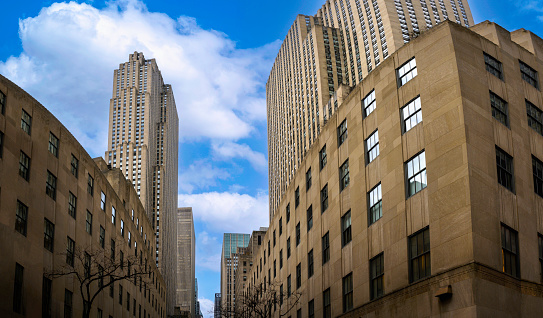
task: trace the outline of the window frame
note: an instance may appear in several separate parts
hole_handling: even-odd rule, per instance
[[[486,71],[503,81],[504,81],[503,70],[503,66],[501,62],[489,54],[483,51],[485,67]],[[497,65],[492,65],[492,63],[494,63]]]
[[[341,235],[342,241],[342,248],[352,241],[352,233],[351,229],[352,225],[351,218],[351,210],[348,210],[341,218],[341,229],[342,237]],[[346,224],[348,219],[348,227]]]
[[[384,253],[382,252],[370,260],[369,270],[370,276],[370,301],[382,297],[384,294]]]
[[[501,245],[502,267],[502,271],[506,274],[520,279],[520,258],[518,231],[517,231],[503,223],[500,223],[501,227],[500,234]],[[507,269],[507,258],[511,257],[509,260],[510,266],[514,266],[514,267]],[[514,237],[515,242],[511,242],[511,235],[514,234],[515,238]],[[512,243],[510,247],[508,244],[507,233],[509,233],[509,242]],[[511,260],[514,260],[514,265],[512,265]]]
[[[311,166],[306,172],[306,192],[308,192],[312,185]]]
[[[378,129],[375,129],[370,135],[369,137],[364,140],[365,156],[366,165],[368,165],[376,159],[379,155],[379,142]]]
[[[533,155],[532,156],[532,168],[533,176],[534,192],[541,197],[543,197],[543,162]]]
[[[416,61],[415,56],[411,58],[396,69],[397,84],[398,88],[399,88],[405,85],[418,75],[418,73]],[[410,64],[412,63],[410,62],[414,62],[414,66]],[[409,69],[404,67],[409,66]],[[404,82],[403,79],[406,78]]]
[[[425,149],[416,154],[405,162],[404,165],[406,185],[406,198],[409,198],[420,192],[426,188],[428,184],[427,177],[426,166]],[[420,175],[420,181],[421,187],[418,191],[416,183],[418,175]],[[415,174],[415,158],[417,161],[419,170]],[[412,193],[411,180],[413,180],[415,185]],[[410,163],[412,163],[411,169],[413,174],[414,175],[410,176]],[[421,158],[424,158],[424,168],[421,162]]]
[[[313,249],[311,249],[308,253],[308,279],[312,277],[314,273],[314,260]]]
[[[347,119],[345,118],[340,124],[337,128],[338,148],[347,140],[348,136]]]
[[[19,165],[19,176],[21,176],[24,180],[29,181],[31,158],[25,153],[21,150],[20,152]]]
[[[46,194],[54,200],[56,200],[56,191],[57,181],[57,177],[54,175],[48,170],[47,169],[46,188]]]
[[[510,128],[509,117],[508,104],[505,100],[495,93],[489,90],[492,117],[502,124],[509,128]]]
[[[347,158],[342,164],[339,168],[339,173],[340,181],[339,179],[340,188],[340,192],[347,188],[350,182],[349,171],[349,158]]]
[[[59,148],[59,140],[51,131],[49,137],[48,149],[51,154],[58,158]]]
[[[301,229],[300,222],[298,222],[296,226],[296,247],[299,246],[299,245],[301,241]]]
[[[409,236],[408,240],[409,272],[409,282],[412,283],[416,282],[431,276],[431,252],[430,237],[429,226],[424,227],[426,228],[421,229]],[[419,243],[419,237],[422,237],[422,251],[418,251]],[[427,266],[422,267],[418,266],[420,259],[424,259],[424,262]],[[413,250],[413,245],[414,243],[418,250]],[[418,267],[418,272],[415,276],[416,267]],[[416,260],[417,266],[414,266],[414,261]],[[420,274],[422,269],[424,269],[424,273]]]
[[[342,278],[342,289],[343,309],[343,313],[345,313],[353,309],[353,273],[351,272]]]
[[[313,223],[313,215],[312,206],[311,204],[307,210],[306,209],[307,227],[307,232],[308,232],[312,229]]]
[[[300,199],[299,186],[298,186],[295,191],[295,208],[297,208],[298,207],[300,203]]]
[[[31,135],[32,125],[32,116],[30,116],[30,114],[23,109],[22,108],[21,123],[21,129],[29,135]]]
[[[72,267],[74,267],[75,249],[75,241],[68,236],[67,236],[66,255],[66,263]]]
[[[28,216],[28,206],[27,206],[23,203],[21,201],[17,200],[16,212],[15,225],[15,230],[21,234],[26,237],[27,236]]]
[[[92,177],[90,173],[88,173],[87,191],[87,193],[93,196],[94,188],[94,178]]]
[[[296,269],[296,289],[302,288],[301,287],[302,276],[301,267],[301,262],[297,264]]]
[[[6,102],[7,98],[6,94],[4,94],[0,89],[0,114],[4,115],[5,113]]]
[[[72,154],[70,165],[71,165],[71,171],[72,175],[76,178],[78,178],[78,172],[79,160]]]
[[[408,132],[418,125],[423,122],[422,113],[422,106],[420,94],[414,98],[401,107],[400,112],[402,123],[402,135]],[[412,122],[414,118],[415,122]],[[408,121],[410,126],[408,127]]]
[[[530,66],[524,62],[519,59],[519,67],[521,74],[522,79],[529,84],[535,88],[539,90],[539,79],[538,72]],[[529,74],[529,72],[533,72],[535,74]]]
[[[321,214],[323,214],[328,208],[328,184],[325,184],[323,188],[322,188],[320,192],[321,210]]]
[[[538,233],[538,248],[539,254],[540,272],[540,280],[543,281],[543,235],[540,233]]]
[[[326,264],[330,259],[330,248],[329,235],[329,231],[321,238],[322,254],[322,265]]]
[[[514,193],[515,193],[514,170],[514,166],[513,157],[511,156],[505,151],[497,146],[495,146],[496,152],[496,159],[497,179],[498,183],[505,188]],[[505,165],[506,166],[501,166],[503,160]]]
[[[376,104],[375,89],[372,89],[362,100],[363,114],[363,118],[367,118],[376,108]]]
[[[77,197],[70,191],[69,190],[68,203],[68,213],[72,218],[76,219],[77,211]],[[72,203],[72,199],[73,197],[73,201]]]
[[[531,128],[539,134],[543,136],[543,111],[542,111],[536,106],[532,103],[526,99],[525,99],[527,115],[528,125]]]
[[[327,289],[323,291],[323,318],[331,318],[331,309],[330,292],[330,288],[327,288]]]
[[[92,221],[93,217],[92,213],[88,210],[87,209],[86,220],[85,224],[86,226],[86,232],[92,236]]]
[[[326,166],[327,162],[326,143],[321,149],[319,152],[319,165],[321,171],[325,166]]]
[[[44,248],[52,253],[54,252],[54,229],[55,225],[50,221],[46,218],[44,218]]]
[[[382,218],[382,197],[381,182],[380,182],[375,186],[367,193],[368,211],[368,226],[373,224]],[[373,208],[377,206],[378,210],[376,214]]]

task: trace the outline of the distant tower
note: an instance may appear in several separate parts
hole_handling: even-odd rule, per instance
[[[221,293],[215,293],[214,310],[214,318],[221,318]]]
[[[221,261],[221,306],[228,310],[229,313],[233,309],[234,303],[235,274],[237,267],[237,259],[233,257],[236,252],[238,247],[247,247],[250,239],[250,234],[224,233],[222,250]]]
[[[195,286],[195,235],[192,207],[183,207],[177,209],[177,293],[176,306],[180,307],[181,311],[189,311],[194,318],[198,312],[195,309]]]
[[[135,52],[129,56],[129,61],[119,65],[119,69],[114,71],[113,82],[113,93],[110,101],[108,150],[105,155],[106,161],[113,167],[120,168],[127,180],[131,181],[139,196],[156,233],[156,241],[147,243],[154,250],[155,261],[166,282],[167,315],[173,314],[175,302],[176,260],[177,204],[178,130],[179,122],[171,84],[165,84],[155,59],[146,60],[142,53]],[[139,227],[139,220],[135,219],[135,223]]]

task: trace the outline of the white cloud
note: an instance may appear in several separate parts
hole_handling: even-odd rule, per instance
[[[142,2],[134,0],[109,2],[103,10],[84,3],[55,3],[42,9],[37,16],[21,20],[19,32],[24,52],[0,63],[0,72],[28,91],[56,115],[93,155],[101,155],[106,149],[109,103],[111,97],[113,70],[134,51],[143,52],[147,58],[155,58],[162,72],[165,82],[172,84],[180,119],[180,134],[182,138],[194,140],[205,138],[228,141],[249,137],[257,122],[264,122],[266,117],[264,93],[264,83],[278,48],[278,41],[256,49],[237,49],[234,42],[224,34],[213,30],[200,29],[194,18],[182,16],[175,20],[162,13],[149,12]]]
[[[247,160],[255,169],[261,171],[265,171],[267,167],[267,162],[264,154],[252,150],[248,145],[244,144],[240,144],[232,142],[226,142],[222,143],[215,143],[212,145],[213,153],[214,157],[216,158],[225,160],[239,158]]]
[[[222,247],[222,243],[214,236],[210,236],[208,232],[204,231],[197,234],[196,243],[196,265],[198,270],[210,270],[216,272],[220,272],[220,267]]]
[[[214,301],[207,299],[203,298],[199,298],[200,306],[201,311],[205,318],[214,316],[213,312],[214,308]]]
[[[179,185],[178,187],[179,191],[186,193],[192,193],[195,189],[204,190],[208,189],[209,187],[216,186],[218,181],[222,180],[226,180],[230,178],[230,173],[226,170],[215,167],[206,160],[198,160],[193,163],[179,175]]]
[[[262,226],[268,226],[269,222],[268,203],[268,195],[264,193],[258,193],[256,197],[245,194],[222,192],[210,192],[198,194],[180,194],[178,197],[178,206],[192,206],[195,219],[203,221],[210,230],[220,232],[250,233]]]

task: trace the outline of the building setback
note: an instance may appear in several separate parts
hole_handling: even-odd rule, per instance
[[[168,315],[172,315],[176,300],[176,289],[177,211],[178,128],[179,122],[171,84],[165,84],[155,59],[145,59],[143,53],[135,52],[129,55],[129,61],[119,65],[119,69],[114,71],[112,97],[110,102],[108,150],[105,155],[107,163],[120,169],[128,180],[132,182],[144,206],[152,225],[156,230],[156,240],[153,244],[156,263],[164,277],[167,284]]]
[[[291,312],[284,313],[285,305],[272,310],[273,318],[281,315],[303,317],[422,317],[446,315],[468,317],[537,317],[543,305],[543,101],[540,75],[543,70],[543,40],[525,29],[510,32],[489,21],[467,28],[450,21],[444,21],[410,41],[383,61],[355,87],[342,86],[337,90],[338,107],[305,155],[279,203],[264,240],[271,240],[277,230],[277,243],[270,252],[261,247],[253,261],[268,257],[261,274],[255,276],[256,266],[252,267],[246,292],[269,281],[269,269],[289,248],[286,242],[291,242],[291,250],[271,278],[273,282],[283,284],[288,293],[301,292],[300,301]]]
[[[238,247],[245,247],[249,244],[250,234],[224,233],[221,257],[221,307],[230,312],[234,307],[235,275],[237,267],[237,258],[234,257]]]
[[[92,159],[70,132],[42,105],[16,85],[0,75],[0,247],[1,252],[0,263],[0,317],[81,317],[83,312],[80,285],[73,275],[52,279],[47,273],[72,269],[81,272],[81,264],[76,257],[89,252],[90,273],[95,273],[100,263],[93,252],[113,260],[114,265],[133,261],[132,265],[144,266],[150,274],[135,280],[122,280],[103,290],[92,304],[90,317],[126,317],[141,313],[147,317],[166,317],[165,283],[153,260],[155,233],[135,190],[118,169],[113,169],[101,158]],[[118,268],[116,273],[128,273],[130,266]],[[91,286],[91,292],[97,291],[97,282]],[[110,277],[104,276],[104,285]]]
[[[190,312],[192,317],[196,316],[195,302],[197,301],[195,289],[195,236],[192,207],[183,207],[177,209],[177,298],[176,307],[179,307],[181,311],[186,311]]]

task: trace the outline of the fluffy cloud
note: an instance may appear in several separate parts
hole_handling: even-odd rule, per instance
[[[248,145],[244,144],[240,144],[232,142],[226,142],[218,144],[216,143],[212,145],[213,154],[215,158],[223,159],[224,160],[240,158],[246,160],[252,165],[255,170],[264,171],[267,169],[267,162],[264,154],[252,150]]]
[[[199,160],[194,162],[179,175],[179,184],[178,188],[180,192],[187,193],[191,193],[196,189],[204,190],[217,185],[220,180],[228,180],[230,177],[230,173],[225,170],[214,166],[206,160]]]
[[[56,115],[93,155],[101,155],[106,149],[109,103],[111,96],[113,70],[134,51],[144,52],[146,58],[155,58],[162,72],[165,82],[172,84],[181,123],[180,134],[182,138],[193,140],[207,139],[233,141],[250,136],[256,123],[265,121],[264,83],[279,43],[275,42],[260,48],[239,50],[225,34],[212,30],[200,29],[194,18],[182,16],[175,20],[164,14],[149,12],[142,2],[134,0],[122,1],[111,1],[103,10],[84,3],[55,3],[42,9],[38,15],[20,21],[20,36],[24,52],[0,63],[0,72],[28,91]]]
[[[199,298],[200,306],[201,311],[205,318],[206,317],[213,317],[214,303],[214,301],[207,299],[203,298]]]
[[[208,232],[204,231],[197,234],[196,243],[196,261],[198,270],[210,270],[214,272],[220,272],[220,268],[222,247],[222,242],[217,237],[211,236]]]
[[[178,196],[178,206],[192,206],[194,213],[194,218],[205,223],[209,230],[221,232],[250,233],[262,226],[268,226],[269,222],[268,195],[263,193],[258,193],[255,197],[245,194],[222,192],[210,192],[198,194],[182,194]]]

